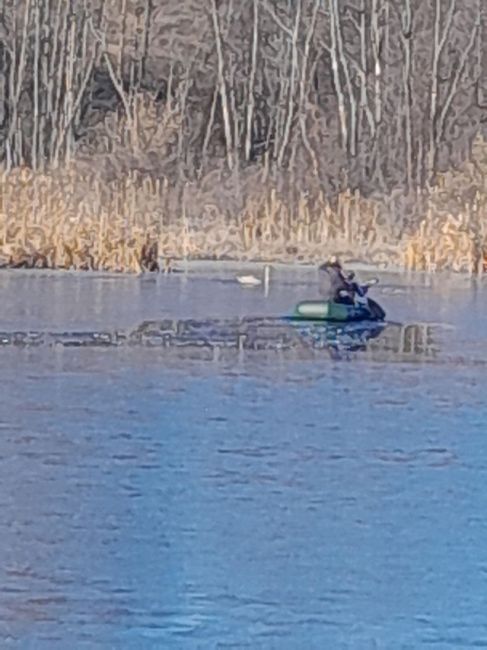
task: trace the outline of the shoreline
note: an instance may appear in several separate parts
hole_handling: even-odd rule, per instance
[[[174,262],[172,270],[168,272],[164,271],[164,258],[161,258],[160,271],[133,271],[129,270],[121,271],[56,267],[18,267],[6,265],[0,267],[0,273],[11,272],[26,274],[56,275],[61,274],[77,275],[91,277],[153,277],[176,274],[197,272],[216,273],[222,270],[229,271],[254,271],[263,270],[267,265],[272,269],[284,272],[299,271],[315,271],[322,262],[293,262],[262,260],[237,260],[191,259],[175,258],[170,258]],[[422,275],[435,276],[448,273],[459,275],[471,275],[466,272],[459,272],[443,270],[439,271],[428,271],[410,270],[393,265],[386,267],[360,261],[349,260],[342,260],[343,267],[361,273],[389,274],[400,275]]]
[[[201,275],[208,276],[229,273],[247,272],[262,273],[266,266],[279,273],[285,275],[292,273],[309,274],[316,271],[320,263],[306,262],[288,262],[278,261],[193,259],[171,258],[174,262],[173,270],[168,273],[163,270],[155,271],[125,271],[69,269],[61,267],[47,268],[31,267],[17,268],[6,266],[0,267],[0,278],[3,274],[46,277],[79,277],[95,279],[104,279],[155,278],[170,276]],[[387,267],[371,264],[361,261],[342,259],[343,268],[365,275],[363,279],[367,279],[371,276],[389,276],[405,278],[412,280],[449,280],[454,279],[477,282],[483,280],[487,274],[478,275],[467,272],[444,269],[434,271],[412,270],[393,265]]]

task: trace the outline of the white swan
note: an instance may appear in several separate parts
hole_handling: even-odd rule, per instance
[[[263,280],[253,275],[238,275],[236,278],[239,283],[243,286],[251,287],[255,287],[260,286],[263,282],[266,289],[269,284],[270,266],[265,264],[264,269],[264,276]]]

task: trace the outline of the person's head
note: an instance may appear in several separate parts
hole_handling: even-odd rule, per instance
[[[331,273],[338,274],[342,275],[342,268],[340,262],[336,256],[330,256],[327,261],[322,264],[318,267],[318,271],[320,275],[323,274],[329,275]]]
[[[337,257],[338,256],[333,255],[331,256],[330,256],[326,262],[319,267],[319,270],[325,270],[330,267],[333,267],[340,270],[342,269],[342,267]]]
[[[355,276],[355,273],[353,271],[349,271],[351,272],[347,273],[347,280],[350,281],[354,280]]]

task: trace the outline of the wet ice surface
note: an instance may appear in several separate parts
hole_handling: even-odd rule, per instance
[[[420,349],[406,358],[393,349],[379,358],[364,352],[341,358],[325,354],[296,362],[276,354],[254,354],[227,360],[198,360],[141,346],[115,348],[1,347],[2,387],[0,402],[0,647],[42,650],[71,648],[186,649],[204,648],[311,649],[450,649],[487,647],[486,447],[487,403],[484,382],[487,353],[487,293],[483,285],[458,278],[432,284],[425,279],[385,278],[374,294],[393,320],[404,323],[433,322],[451,326],[433,329],[438,355],[426,359]],[[251,315],[274,316],[289,313],[296,300],[313,296],[311,275],[275,274],[267,298],[262,290],[244,290],[233,282],[231,273],[150,278],[28,274],[0,274],[0,331],[56,331],[133,329],[148,319],[233,318]]]

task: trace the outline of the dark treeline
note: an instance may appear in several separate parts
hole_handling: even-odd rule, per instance
[[[474,137],[487,128],[487,7],[483,0],[188,0],[0,0],[0,159],[7,170],[22,164],[38,171],[77,160],[100,164],[100,172],[111,175],[134,168],[174,181],[199,179],[218,167],[237,175],[259,166],[273,179],[285,178],[301,190],[323,190],[328,196],[346,188],[385,195],[398,187],[412,193],[434,181],[435,173],[456,167],[469,158]]]

